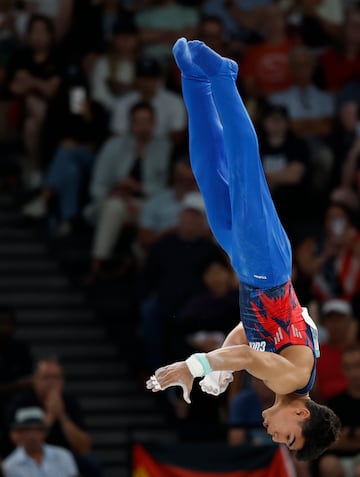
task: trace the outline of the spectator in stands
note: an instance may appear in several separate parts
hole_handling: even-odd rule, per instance
[[[74,0],[24,0],[28,7],[31,13],[45,16],[51,19],[54,25],[55,37],[56,41],[59,43],[63,40],[69,29],[71,24],[74,5]]]
[[[54,235],[59,237],[68,235],[72,232],[75,221],[79,217],[84,200],[84,190],[87,184],[95,159],[95,154],[107,133],[105,112],[98,104],[90,100],[87,90],[84,85],[79,84],[69,87],[59,99],[61,103],[60,109],[56,109],[57,115],[50,124],[59,121],[57,132],[60,138],[59,143],[50,163],[40,195],[24,206],[22,212],[26,217],[37,219],[45,217],[49,211],[49,206],[57,200],[58,218]]]
[[[290,129],[290,123],[287,111],[283,106],[269,105],[263,110],[262,121],[262,127],[259,136],[260,152],[261,158],[267,181],[271,191],[274,202],[283,224],[287,228],[290,233],[292,227],[298,220],[304,216],[304,202],[306,195],[306,176],[309,166],[309,150],[304,140],[295,136]]]
[[[262,26],[263,40],[259,43],[249,47],[245,54],[239,71],[241,83],[243,87],[245,95],[249,97],[266,97],[271,94],[285,90],[291,86],[291,77],[289,67],[289,53],[293,46],[293,41],[287,36],[285,16],[279,5],[273,4],[265,8],[262,18]]]
[[[360,416],[359,412],[360,402],[360,346],[354,346],[344,350],[342,358],[342,367],[348,383],[345,389],[327,401],[327,405],[336,412],[342,423],[342,431],[338,440],[319,460],[319,477],[355,477],[355,466],[360,456]]]
[[[125,223],[136,224],[143,200],[149,197],[165,188],[168,183],[171,151],[171,143],[167,137],[154,134],[156,121],[153,107],[147,102],[138,102],[131,107],[129,118],[131,132],[107,140],[99,153],[94,170],[90,186],[91,203],[85,210],[86,217],[95,223],[95,235],[92,253],[91,276],[95,277],[101,269],[103,264],[111,255]]]
[[[232,0],[228,1],[222,0],[205,0],[203,8],[204,13],[208,15],[214,15],[221,19],[225,28],[225,34],[228,38],[236,36],[245,44],[250,43],[258,38],[263,18],[264,8],[272,3],[271,0],[252,0],[251,2],[242,0]]]
[[[295,253],[298,271],[311,280],[311,287],[313,295],[321,302],[334,298],[340,298],[350,301],[360,292],[360,262],[359,258],[360,250],[360,231],[352,224],[352,211],[345,205],[339,202],[331,202],[326,209],[322,228],[316,233],[309,232],[305,238],[296,246]]]
[[[8,422],[12,423],[17,410],[26,407],[40,407],[45,412],[45,421],[48,427],[47,442],[50,444],[57,445],[69,449],[73,454],[77,463],[81,476],[86,477],[99,477],[101,473],[99,465],[94,456],[90,454],[91,448],[91,438],[84,427],[82,413],[78,404],[74,397],[64,392],[65,381],[62,366],[56,358],[49,357],[39,360],[36,366],[33,378],[33,390],[21,393],[15,397],[8,410]]]
[[[341,37],[344,20],[345,9],[343,0],[307,0],[300,2],[294,1],[295,5],[300,5],[300,13],[302,17],[300,24],[300,30],[301,36],[305,44],[314,49],[319,48],[323,48],[336,41]]]
[[[344,157],[344,160],[341,164],[341,185],[351,190],[355,191],[359,201],[360,197],[360,134],[359,125],[358,106],[353,102],[347,105],[352,109],[355,109],[354,116],[356,119],[355,130],[352,135],[353,139],[353,142],[349,148],[348,147],[347,153]],[[345,106],[343,104],[343,109]]]
[[[146,7],[138,11],[135,16],[135,20],[138,27],[142,44],[146,55],[157,59],[162,63],[167,61],[171,56],[171,50],[174,43],[179,37],[194,38],[199,20],[198,12],[196,8],[184,5],[174,0],[151,0]]]
[[[176,354],[176,350],[173,345],[176,340],[174,334],[174,317],[186,302],[204,290],[202,275],[204,264],[219,254],[219,250],[211,238],[208,224],[206,219],[204,202],[199,192],[186,195],[183,200],[179,223],[175,232],[158,240],[150,250],[143,269],[144,295],[141,307],[141,328],[144,346],[145,367],[147,371],[154,370]]]
[[[134,24],[126,19],[123,21],[119,20],[115,23],[106,53],[96,60],[90,78],[92,98],[100,103],[107,111],[111,112],[117,99],[134,88],[135,78],[135,65],[139,47],[139,39],[137,29]]]
[[[190,192],[197,190],[197,185],[190,165],[189,158],[177,160],[173,167],[170,186],[163,190],[155,194],[144,202],[139,218],[138,227],[138,242],[142,250],[146,250],[158,240],[165,235],[172,232],[177,225],[179,220],[181,209],[181,203],[185,195]]]
[[[270,437],[266,432],[263,425],[262,411],[272,405],[274,401],[274,394],[261,380],[248,376],[248,383],[235,394],[229,404],[228,419],[228,424],[229,428],[227,438],[229,445],[236,445],[249,444],[254,445],[263,445],[272,441]]]
[[[330,184],[334,159],[331,149],[326,143],[332,131],[335,112],[334,98],[329,93],[319,90],[312,81],[316,62],[313,53],[307,48],[300,45],[291,50],[289,58],[293,84],[289,89],[271,96],[271,103],[283,105],[287,109],[290,118],[293,131],[307,142],[311,151],[312,187],[319,192],[326,191]]]
[[[317,377],[314,392],[318,394],[320,400],[324,402],[335,395],[343,391],[347,387],[347,382],[342,367],[342,358],[343,350],[353,343],[356,338],[356,323],[353,317],[351,305],[346,301],[337,299],[333,299],[324,303],[321,310],[321,320],[325,333],[325,341],[320,344],[320,357],[317,362]]]
[[[37,188],[40,184],[39,146],[41,130],[48,106],[58,90],[61,80],[61,69],[54,45],[54,29],[52,21],[47,17],[35,14],[29,21],[26,46],[9,61],[9,88],[11,92],[23,105],[23,140],[28,157],[27,164],[31,170],[28,186]]]
[[[45,475],[52,476],[61,475],[61,477],[76,477],[80,475],[73,457],[71,453],[66,449],[58,446],[50,445],[45,443],[47,432],[47,425],[44,412],[38,407],[30,407],[26,408],[21,408],[16,411],[12,427],[11,434],[13,440],[16,444],[16,449],[3,461],[2,466],[4,477],[41,477]]]
[[[219,257],[213,258],[206,264],[203,271],[202,278],[206,288],[203,292],[190,299],[178,312],[176,318],[176,324],[179,330],[179,336],[181,340],[189,345],[191,350],[184,349],[183,357],[187,355],[195,350],[203,352],[208,352],[221,346],[226,336],[233,327],[238,323],[239,311],[239,306],[238,281],[231,266],[226,258],[219,255]]]
[[[320,58],[320,65],[324,74],[325,88],[329,91],[334,92],[338,92],[346,83],[351,81],[360,80],[360,6],[358,5],[349,9],[346,15],[342,41],[338,46],[331,46],[324,51]]]
[[[162,135],[169,135],[174,142],[180,142],[185,138],[186,118],[185,108],[182,99],[179,95],[164,88],[162,84],[162,70],[160,65],[155,59],[147,58],[140,58],[136,64],[136,89],[126,94],[121,98],[117,100],[114,106],[113,114],[110,128],[114,134],[123,134],[128,131],[128,125],[129,111],[134,104],[140,101],[145,101],[150,102],[154,109],[155,113],[156,126],[155,133]]]

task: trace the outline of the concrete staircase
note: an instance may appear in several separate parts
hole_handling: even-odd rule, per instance
[[[44,235],[37,228],[23,220],[10,197],[0,195],[0,302],[15,306],[18,322],[18,337],[30,343],[35,358],[48,355],[57,355],[63,363],[66,373],[67,389],[78,398],[85,414],[87,427],[93,438],[94,452],[103,461],[106,477],[129,477],[131,444],[136,441],[175,441],[177,437],[159,408],[157,399],[145,391],[143,385],[133,377],[131,365],[109,334],[107,327],[89,305],[81,288],[75,286],[56,259],[50,252]],[[126,336],[126,326],[121,341],[133,339]]]

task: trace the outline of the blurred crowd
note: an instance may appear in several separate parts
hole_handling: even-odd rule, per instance
[[[188,151],[187,118],[181,92],[181,77],[170,50],[178,37],[202,40],[222,55],[230,57],[239,64],[238,87],[258,133],[261,158],[272,197],[293,246],[293,281],[302,306],[307,306],[320,329],[321,355],[313,397],[334,407],[344,425],[340,441],[313,466],[298,466],[298,477],[360,477],[360,215],[360,2],[349,0],[22,0],[0,0],[0,152],[15,159],[2,181],[11,188],[15,168],[21,185],[21,214],[44,225],[44,235],[60,243],[85,234],[90,239],[86,269],[80,285],[90,291],[110,282],[133,289],[136,345],[141,350],[134,368],[141,378],[171,360],[183,358],[193,351],[208,351],[220,345],[225,335],[239,321],[238,283],[230,264],[215,242],[206,219],[204,203],[192,173]],[[49,463],[60,459],[71,476],[76,465],[84,477],[101,474],[78,408],[62,394],[62,365],[51,357],[33,365],[26,355],[12,375],[1,374],[0,396],[7,410],[3,438],[4,476],[19,475],[15,469],[35,462],[48,430],[50,448],[43,452]],[[185,440],[217,435],[214,429],[226,427],[226,438],[232,445],[263,442],[266,436],[261,428],[261,409],[272,401],[271,393],[249,376],[237,376],[226,395],[214,401],[196,392],[191,408],[184,406],[176,392],[170,391],[165,397]],[[14,323],[10,310],[0,310],[0,354],[17,353],[11,333]],[[27,435],[36,428],[38,448]],[[60,454],[51,446],[67,448],[70,454]]]

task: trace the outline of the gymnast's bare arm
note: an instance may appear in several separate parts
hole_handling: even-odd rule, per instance
[[[205,354],[213,371],[230,370],[238,371],[246,370],[252,375],[263,381],[274,393],[283,395],[291,393],[307,384],[314,362],[313,352],[310,348],[300,345],[287,347],[279,354],[255,350],[244,344],[236,344],[223,347]],[[184,391],[184,399],[190,402],[189,395],[194,379],[185,361],[181,361],[158,369],[155,373],[156,380],[148,380],[147,387],[155,392],[173,385],[181,385]],[[229,334],[228,342],[242,339],[241,326]]]

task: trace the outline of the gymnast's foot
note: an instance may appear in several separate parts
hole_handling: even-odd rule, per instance
[[[198,40],[188,41],[188,48],[193,62],[209,77],[220,75],[231,76],[235,81],[238,73],[238,65],[233,60],[223,57],[210,48],[204,43]]]
[[[186,77],[194,77],[203,79],[207,79],[207,77],[197,64],[195,64],[192,60],[191,54],[188,47],[188,41],[184,38],[179,38],[176,42],[173,47],[173,54],[176,62],[178,66],[182,72]]]

